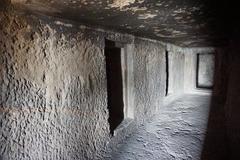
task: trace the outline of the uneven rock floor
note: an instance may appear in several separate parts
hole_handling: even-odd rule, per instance
[[[126,139],[126,141],[121,144],[118,151],[113,153],[112,160],[192,160],[190,159],[196,160],[200,159],[204,138],[206,130],[209,111],[209,107],[210,97],[205,95],[183,95],[182,97],[173,102],[166,106],[162,107],[157,115],[153,117],[151,121],[147,122],[145,125],[141,126],[137,132]]]

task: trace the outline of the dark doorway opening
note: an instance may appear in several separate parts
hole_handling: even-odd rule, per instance
[[[121,57],[121,48],[116,47],[115,42],[107,40],[105,42],[105,50],[106,64],[107,82],[108,102],[109,117],[108,121],[110,125],[110,132],[113,136],[115,130],[119,124],[123,121],[124,117],[124,113],[123,92],[122,72]]]
[[[166,69],[166,83],[165,96],[169,95],[168,94],[169,86],[169,55],[167,49],[165,52]]]

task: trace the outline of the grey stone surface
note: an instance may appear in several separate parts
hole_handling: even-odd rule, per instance
[[[138,115],[137,119],[140,121],[144,120],[145,115],[153,115],[158,110],[161,105],[164,96],[165,86],[165,49],[160,43],[147,42],[136,38],[135,43],[135,53],[134,57],[135,63],[134,70],[135,92],[135,107],[136,105],[135,115]]]
[[[189,46],[199,46],[203,47],[217,45],[219,46],[228,42],[226,39],[234,28],[238,29],[236,23],[231,17],[237,17],[238,13],[233,13],[234,4],[230,3],[225,4],[225,1],[221,2],[196,0],[183,0],[179,1],[173,0],[109,0],[107,1],[99,0],[32,0],[9,0],[17,7],[29,12],[40,14],[45,14],[57,17],[74,20],[82,23],[107,29],[111,29],[135,35],[168,42],[186,47]],[[226,31],[226,27],[231,29]]]
[[[130,147],[133,142],[150,150],[143,150],[139,158],[142,156],[170,158],[174,157],[185,159],[195,156],[199,156],[199,150],[201,146],[205,129],[207,115],[201,116],[207,112],[207,98],[190,96],[175,102],[172,108],[163,107],[163,100],[169,101],[164,97],[166,86],[165,49],[173,53],[172,69],[173,99],[177,94],[182,94],[185,89],[194,90],[196,82],[192,78],[196,73],[187,74],[196,67],[193,57],[198,53],[198,49],[185,49],[153,40],[145,39],[124,34],[87,27],[75,22],[39,15],[27,15],[21,12],[17,12],[10,7],[3,8],[0,12],[0,122],[0,157],[5,160],[34,160],[51,159],[55,160],[62,159],[78,160],[101,159],[111,159],[109,152],[114,151],[117,157],[124,150],[117,152],[117,147],[124,139],[155,114],[159,112],[160,117],[155,117],[148,127],[140,127],[144,131],[127,143]],[[118,128],[114,137],[110,137],[108,120],[106,74],[105,68],[104,45],[105,38],[125,44],[130,45],[132,64],[130,71],[132,81],[127,85],[132,85],[128,97],[134,97],[131,101],[131,118],[125,120]],[[214,88],[214,93],[225,93],[224,87],[226,80],[221,74],[226,65],[223,50],[217,56],[216,84]],[[142,143],[143,138],[148,138],[153,145]],[[237,106],[237,102],[229,98],[228,103]],[[237,78],[232,77],[230,83],[232,88]],[[162,149],[166,152],[153,154],[157,149]],[[192,140],[196,148],[188,144],[187,140]],[[170,141],[165,141],[165,145],[158,143],[164,141],[165,136]],[[134,157],[135,153],[127,153],[126,156],[130,154]],[[181,144],[186,150],[181,150]],[[228,118],[231,123],[235,120]],[[173,122],[166,126],[168,121]],[[188,130],[182,130],[181,126]],[[179,139],[179,145],[175,145]],[[232,71],[238,73],[237,69]],[[136,150],[142,148],[137,146]],[[230,131],[229,138],[232,135]],[[175,117],[176,121],[172,121]],[[185,151],[190,149],[190,152]]]
[[[198,54],[197,60],[198,62],[197,80],[197,87],[200,88],[212,88],[214,84],[214,77],[215,59],[214,54]]]
[[[39,159],[97,159],[101,154],[102,148],[106,147],[106,143],[109,139],[108,122],[107,123],[108,114],[106,103],[105,70],[104,55],[102,50],[90,40],[85,38],[82,33],[75,34],[67,31],[63,33],[46,24],[42,21],[28,17],[21,17],[6,13],[0,13],[1,25],[0,35],[1,83],[1,97],[0,101],[1,107],[0,121],[1,125],[0,144],[0,152],[4,160]]]
[[[70,22],[43,16],[36,17],[36,16],[16,14],[11,10],[7,12],[1,10],[0,15],[0,103],[1,107],[0,118],[0,154],[4,160],[13,160],[72,159],[103,159],[109,146],[114,146],[148,118],[152,116],[161,105],[165,89],[165,60],[164,56],[165,46],[158,42],[134,37],[133,36],[93,29]],[[121,133],[112,138],[109,133],[107,102],[106,76],[105,69],[104,44],[105,38],[129,44],[133,46],[133,54],[134,86],[133,91],[136,96],[134,102],[134,119],[120,130]]]
[[[170,50],[168,51],[169,55],[169,77],[168,96],[174,95],[177,94],[182,94],[184,86],[184,67],[185,57],[184,52],[174,50]]]
[[[196,95],[181,95],[183,96],[166,106],[162,107],[160,111],[149,121],[139,128],[139,129],[136,133],[132,135],[123,142],[119,148],[119,150],[113,153],[113,158],[111,159],[118,160],[170,160],[174,159],[181,160],[191,159],[196,160],[201,159],[201,155],[203,147],[205,135],[207,130],[209,110],[210,110],[210,96]]]
[[[182,52],[186,53],[185,54],[185,63],[184,68],[185,66],[184,73],[184,93],[198,93],[196,94],[202,93],[207,94],[212,93],[219,96],[219,95],[224,96],[226,91],[227,83],[227,78],[226,74],[228,69],[228,49],[225,47],[219,48],[215,48],[211,47],[209,48],[185,48]],[[206,76],[206,78],[210,78],[212,82],[213,84],[214,82],[214,87],[211,89],[198,88],[197,85],[196,78],[197,80],[197,54],[214,54],[214,63],[212,59],[210,62],[212,67],[213,65],[214,67],[214,72],[212,71],[210,75]],[[208,62],[204,62],[207,63],[204,65],[209,65]]]

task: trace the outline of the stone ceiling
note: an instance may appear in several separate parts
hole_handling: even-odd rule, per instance
[[[180,46],[187,47],[218,46],[225,44],[230,33],[225,32],[229,28],[225,23],[228,18],[229,14],[228,10],[225,14],[221,14],[222,7],[229,7],[224,4],[219,5],[220,1],[210,0],[210,2],[203,0],[11,0],[14,5],[16,6],[35,13],[39,13],[61,18],[77,21],[83,24],[117,31],[132,34],[137,36],[149,38],[172,43]]]

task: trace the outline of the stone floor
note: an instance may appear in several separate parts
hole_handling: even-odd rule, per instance
[[[145,124],[146,125],[141,126],[137,132],[126,139],[126,141],[121,144],[117,152],[114,152],[112,158],[114,160],[189,160],[191,159],[196,160],[200,159],[204,139],[206,130],[209,111],[209,104],[210,100],[209,96],[203,95],[183,95],[182,97],[173,102],[166,106],[161,108],[159,113],[150,121]]]

